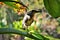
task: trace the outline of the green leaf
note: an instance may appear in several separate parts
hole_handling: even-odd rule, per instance
[[[41,39],[36,37],[32,35],[27,32],[22,32],[22,31],[11,28],[0,28],[0,34],[12,34],[10,33],[22,35],[36,40],[41,40]],[[45,38],[41,35],[40,35],[41,38],[45,40]],[[37,36],[39,34],[34,33],[34,35],[36,35]],[[38,37],[39,37],[39,36],[38,36]]]
[[[6,1],[4,2],[9,1],[15,1],[13,0],[0,0],[0,2],[3,2]]]
[[[59,4],[58,0],[44,0],[44,4],[50,15],[52,15],[52,17],[56,17],[55,18],[60,16],[60,2]]]
[[[41,40],[48,40],[50,39],[46,38],[40,34],[36,32],[34,33],[32,33],[32,35]]]
[[[5,4],[13,8],[18,8],[16,7],[14,2],[4,2]]]

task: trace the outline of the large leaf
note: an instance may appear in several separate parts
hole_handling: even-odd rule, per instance
[[[10,33],[8,34],[12,33],[22,35],[33,39],[38,40],[44,40],[42,39],[46,40],[48,38],[46,38],[41,35],[40,36],[41,38],[38,38],[26,32],[21,32],[23,31],[18,30],[11,28],[13,29],[9,28],[0,28],[0,34],[6,34]],[[33,34],[37,36],[38,34]],[[39,36],[38,36],[38,37],[39,37]]]
[[[44,4],[50,15],[52,15],[52,17],[56,17],[55,18],[60,16],[60,1],[56,0],[44,0]]]
[[[16,4],[13,2],[4,2],[5,4],[13,8],[17,8],[17,6],[13,4]]]

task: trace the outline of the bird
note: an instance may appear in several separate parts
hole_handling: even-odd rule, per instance
[[[27,26],[29,26],[33,23],[34,19],[34,14],[40,12],[42,12],[42,10],[40,9],[36,10],[32,10],[27,12],[24,17],[23,20],[22,25],[24,30],[25,29],[29,27]]]

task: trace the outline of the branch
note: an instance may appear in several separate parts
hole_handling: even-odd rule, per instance
[[[10,0],[0,0],[0,2],[13,2],[18,3],[27,8],[29,8],[25,5],[20,1],[21,2]]]
[[[10,1],[13,2],[18,3],[27,8],[29,8],[21,2],[15,1]]]

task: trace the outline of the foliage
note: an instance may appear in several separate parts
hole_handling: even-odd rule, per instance
[[[51,0],[44,0],[44,5],[43,5],[43,0],[41,1],[41,0],[39,0],[37,1],[37,0],[34,1],[34,0],[0,0],[1,2],[0,2],[1,4],[0,5],[5,5],[5,7],[2,6],[2,7],[0,8],[0,23],[1,25],[0,25],[0,34],[8,34],[9,33],[10,34],[10,33],[15,33],[16,34],[22,35],[36,40],[48,40],[51,39],[52,40],[52,39],[54,40],[53,38],[47,36],[43,36],[40,34],[41,32],[40,32],[41,30],[39,29],[40,28],[40,24],[38,25],[39,27],[36,27],[35,23],[31,26],[28,29],[29,31],[25,30],[22,29],[22,19],[23,19],[23,16],[21,17],[21,15],[20,14],[23,14],[24,11],[28,10],[29,12],[30,10],[35,9],[36,10],[36,9],[42,9],[44,6],[45,5],[46,8],[49,11],[49,14],[51,14],[53,17],[57,17],[60,16],[59,14],[59,5],[58,2],[56,0],[53,0],[51,1]],[[2,23],[1,19],[3,19],[3,18],[7,18],[7,21],[8,21],[7,25],[4,24],[4,22]],[[5,15],[9,14],[8,16]],[[7,13],[6,13],[6,10],[7,10]],[[18,19],[19,21],[16,21]],[[4,11],[3,13],[2,11]],[[55,7],[56,4],[56,7]],[[3,9],[5,9],[3,10]],[[51,11],[51,10],[53,10]],[[13,15],[11,16],[11,15]],[[41,20],[39,22],[41,21]],[[58,21],[60,21],[58,20]],[[50,38],[48,39],[48,38]],[[34,5],[34,6],[33,6]],[[2,11],[1,11],[2,10]],[[5,11],[4,10],[5,10]],[[19,16],[20,15],[20,16]],[[10,19],[9,18],[10,18]]]

